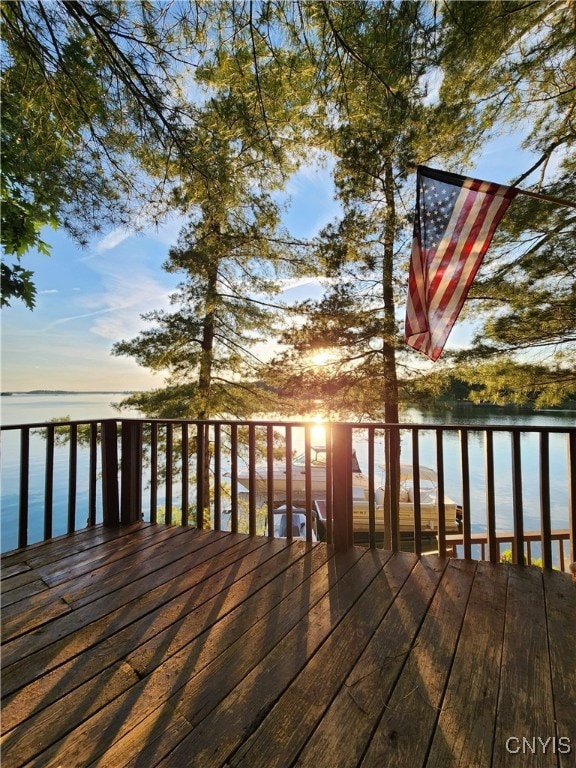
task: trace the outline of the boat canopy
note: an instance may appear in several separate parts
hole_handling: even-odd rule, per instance
[[[419,467],[419,475],[420,481],[428,481],[437,485],[438,479],[437,473],[434,469],[421,465]],[[412,464],[401,464],[400,469],[400,481],[402,482],[413,481],[414,477],[414,469]],[[383,464],[380,466],[385,469],[385,465]]]
[[[326,446],[311,446],[311,462],[312,466],[322,467],[326,466]],[[362,471],[357,458],[355,449],[352,453],[352,471],[355,473],[362,473]],[[304,453],[296,457],[293,461],[293,466],[304,467],[306,462],[306,454]]]

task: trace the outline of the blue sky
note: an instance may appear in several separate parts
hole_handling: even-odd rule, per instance
[[[53,246],[50,258],[32,252],[25,255],[23,264],[34,271],[38,293],[36,309],[32,312],[19,302],[1,311],[2,371],[1,390],[8,391],[51,389],[119,391],[152,388],[163,385],[163,377],[139,367],[131,359],[114,357],[109,353],[114,342],[134,337],[144,326],[140,316],[143,312],[169,307],[168,297],[178,282],[178,276],[165,273],[161,268],[169,249],[176,241],[182,222],[174,218],[158,230],[149,230],[142,234],[114,231],[93,239],[87,248],[81,248],[64,233],[47,230],[42,237]],[[285,220],[294,235],[310,238],[337,215],[339,209],[334,199],[329,170],[314,166],[300,171],[290,183],[291,204]],[[531,166],[531,155],[518,149],[519,136],[503,136],[492,142],[474,168],[451,169],[505,184]],[[307,282],[286,292],[286,299],[319,296],[318,285]],[[453,345],[465,344],[469,334],[467,327],[456,327],[449,342]]]
[[[129,358],[111,356],[110,351],[115,341],[133,338],[143,328],[142,313],[169,307],[169,296],[181,278],[167,273],[161,268],[171,245],[176,243],[182,220],[175,217],[160,228],[136,234],[117,229],[93,239],[87,248],[81,248],[62,231],[45,230],[41,237],[52,246],[50,258],[32,251],[24,256],[23,265],[34,271],[37,290],[36,308],[31,312],[21,302],[13,301],[11,306],[2,309],[2,391],[49,389],[122,391],[136,389],[147,389],[163,385],[163,376],[141,368]],[[338,211],[326,170],[315,167],[306,169],[294,176],[290,184],[291,204],[285,221],[299,237],[311,237],[331,220]],[[319,295],[318,286],[308,282],[285,291],[285,299]]]

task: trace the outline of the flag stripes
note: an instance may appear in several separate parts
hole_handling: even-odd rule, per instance
[[[452,328],[461,310],[469,290],[498,225],[518,191],[514,188],[425,168],[419,166],[417,184],[417,201],[406,313],[405,334],[407,343],[434,361],[439,358]]]

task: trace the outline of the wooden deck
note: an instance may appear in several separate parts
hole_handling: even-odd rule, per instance
[[[3,558],[2,768],[21,766],[179,768],[300,766],[427,767],[549,766],[571,768],[576,764],[576,590],[567,574],[537,569],[354,548],[336,557],[326,545],[141,524],[120,530],[95,528],[10,553]]]

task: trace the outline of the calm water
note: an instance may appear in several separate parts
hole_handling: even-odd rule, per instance
[[[97,419],[119,416],[114,407],[125,396],[120,394],[79,394],[75,395],[15,395],[1,398],[1,425],[50,421],[54,418],[67,416],[71,419]],[[409,408],[402,414],[402,421],[407,423],[452,425],[553,426],[568,428],[576,426],[576,412],[542,411],[535,413],[514,410],[460,405],[450,409],[423,411]],[[7,432],[2,438],[1,475],[1,547],[4,552],[16,546],[17,538],[19,441],[16,433]],[[567,448],[566,435],[550,435],[550,473],[552,528],[566,528],[568,523]],[[522,435],[523,497],[525,530],[539,530],[539,451],[538,436],[527,432]],[[497,526],[499,530],[512,530],[511,450],[509,433],[496,433],[494,437]],[[471,521],[473,530],[485,530],[486,486],[484,464],[484,438],[481,432],[471,432],[469,442],[471,485]],[[44,487],[45,442],[40,435],[31,439],[30,467],[30,542],[42,538],[42,518]],[[55,450],[54,507],[54,536],[65,532],[67,516],[68,450],[63,445]],[[446,431],[444,441],[446,493],[457,502],[461,501],[460,449],[457,432]],[[78,455],[77,527],[82,527],[86,521],[88,502],[87,486],[83,479],[87,475],[88,453],[80,449]],[[436,468],[435,433],[423,429],[420,435],[420,464]],[[368,449],[364,436],[358,433],[355,446],[361,467],[367,469]],[[411,438],[408,432],[402,438],[402,461],[411,461]],[[376,445],[376,464],[383,460],[382,445]],[[138,416],[135,412],[125,412],[124,416]],[[300,449],[297,436],[293,447]]]
[[[68,416],[71,420],[90,419],[99,419],[117,416],[118,412],[114,408],[126,395],[113,393],[101,394],[92,394],[80,393],[75,395],[65,394],[60,395],[50,394],[18,395],[4,396],[0,397],[0,423],[4,425],[50,421],[55,418],[60,418]],[[126,416],[138,414],[125,411]]]

